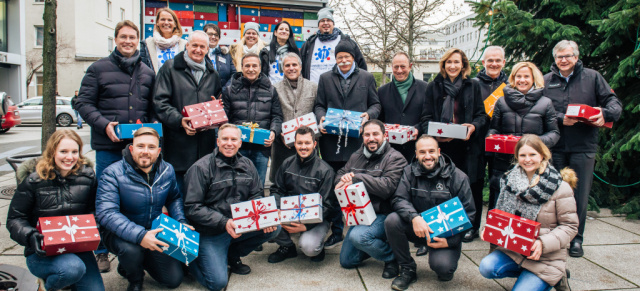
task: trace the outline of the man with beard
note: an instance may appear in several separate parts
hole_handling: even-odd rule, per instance
[[[448,238],[433,238],[435,242],[430,242],[430,236],[433,232],[420,213],[438,205],[457,196],[463,204],[466,213],[472,222],[475,212],[468,176],[456,167],[448,156],[441,155],[438,143],[433,137],[423,134],[416,143],[416,159],[409,165],[404,168],[402,178],[392,198],[392,205],[395,212],[388,215],[384,224],[387,237],[400,268],[400,274],[392,283],[392,290],[406,290],[410,284],[417,280],[416,271],[417,267],[409,249],[409,241],[416,242],[426,240],[429,251],[429,266],[435,272],[440,281],[451,281],[456,270],[461,253],[461,240],[464,234],[461,233]]]
[[[304,254],[310,257],[312,262],[320,262],[325,258],[324,243],[324,238],[329,231],[329,220],[338,209],[337,202],[333,190],[333,185],[335,173],[331,167],[324,161],[320,159],[315,148],[317,144],[315,140],[314,132],[310,127],[302,126],[295,132],[295,155],[287,158],[277,172],[270,192],[276,199],[279,206],[281,197],[296,196],[303,194],[319,193],[322,197],[322,205],[323,219],[322,223],[308,224],[291,223],[282,225],[283,229],[275,240],[279,246],[278,250],[268,257],[269,263],[277,263],[289,258],[297,257],[297,253],[294,242],[290,239],[290,234],[300,233],[299,244]]]
[[[382,275],[385,279],[395,278],[398,274],[398,266],[384,230],[384,221],[388,214],[392,212],[390,200],[399,182],[403,168],[408,164],[402,154],[390,147],[389,143],[384,139],[385,128],[383,123],[375,119],[364,123],[362,136],[364,141],[363,147],[354,153],[343,168],[337,172],[335,189],[340,189],[355,183],[363,182],[375,211],[377,217],[371,225],[362,225],[352,226],[347,233],[340,254],[340,264],[345,268],[354,268],[367,258],[372,257],[385,263]]]
[[[153,220],[161,214],[163,206],[167,208],[170,216],[184,224],[188,223],[184,216],[182,195],[177,185],[175,174],[172,166],[160,157],[159,135],[153,128],[143,127],[135,131],[133,143],[123,150],[123,159],[109,166],[100,179],[96,197],[96,217],[101,227],[102,238],[108,250],[118,256],[118,273],[129,281],[128,291],[141,290],[146,270],[152,278],[167,288],[176,288],[181,284],[183,277],[182,263],[162,253],[167,244],[156,239],[156,234],[163,229],[150,230]]]

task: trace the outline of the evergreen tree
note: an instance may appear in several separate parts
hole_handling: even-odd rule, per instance
[[[499,45],[505,48],[507,59],[510,64],[525,60],[534,62],[545,73],[550,71],[550,67],[553,62],[552,53],[553,46],[562,39],[577,41],[580,49],[580,58],[586,67],[599,71],[609,83],[621,101],[624,109],[621,119],[615,123],[613,129],[600,129],[600,149],[596,159],[596,177],[591,191],[590,207],[597,210],[599,206],[611,207],[614,212],[627,214],[629,218],[640,218],[640,212],[640,139],[640,0],[591,0],[587,1],[569,0],[520,0],[506,1],[483,0],[469,3],[477,13],[476,26],[490,26],[489,41],[492,45]]]

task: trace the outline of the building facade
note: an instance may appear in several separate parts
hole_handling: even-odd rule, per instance
[[[476,14],[474,12],[463,17],[462,18],[444,26],[441,30],[442,36],[443,34],[442,40],[446,49],[455,48],[461,49],[472,62],[481,59],[482,50],[487,31],[485,27],[481,28],[475,27],[473,25],[475,21]]]
[[[12,99],[16,103],[24,99],[26,95],[25,85],[25,57],[24,53],[25,49],[25,5],[24,1],[12,0],[0,0],[0,92],[6,92]]]

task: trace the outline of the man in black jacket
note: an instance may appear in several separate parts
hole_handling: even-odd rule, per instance
[[[192,272],[200,283],[209,290],[221,290],[227,285],[228,279],[227,264],[233,273],[244,275],[251,272],[250,267],[243,264],[240,258],[248,254],[263,243],[276,237],[281,227],[269,227],[262,230],[240,234],[235,233],[236,226],[232,218],[231,209],[231,204],[263,197],[263,187],[259,179],[257,170],[249,159],[238,153],[242,143],[240,130],[235,124],[225,124],[219,128],[217,141],[218,147],[211,153],[198,160],[187,172],[185,176],[185,208],[186,216],[200,234],[199,256],[190,266]]]
[[[190,118],[182,116],[181,112],[184,106],[210,101],[221,92],[220,79],[212,64],[206,57],[209,47],[208,43],[209,39],[203,31],[196,31],[191,35],[184,51],[176,55],[173,59],[166,61],[158,73],[154,91],[154,104],[156,113],[163,124],[165,160],[174,166],[179,187],[184,190],[183,181],[185,172],[200,158],[212,152],[215,147],[215,130],[197,131],[190,126]]]
[[[237,73],[232,76],[231,83],[223,92],[222,97],[224,104],[224,108],[229,120],[229,123],[241,125],[245,123],[257,123],[261,129],[271,130],[269,139],[264,140],[264,145],[251,143],[247,142],[242,144],[241,154],[251,160],[255,166],[258,172],[260,180],[264,186],[268,166],[268,162],[271,154],[271,146],[276,136],[280,136],[283,117],[278,94],[269,80],[268,76],[261,74],[261,64],[258,54],[248,53],[242,59],[242,72]]]
[[[426,240],[429,250],[429,267],[436,272],[439,280],[448,281],[452,279],[457,267],[461,252],[462,232],[446,239],[435,237],[432,243],[429,238],[432,232],[427,223],[422,217],[420,213],[438,205],[456,196],[460,199],[471,222],[475,214],[475,208],[467,175],[455,166],[449,157],[440,154],[440,149],[435,138],[424,134],[416,143],[416,160],[404,168],[402,178],[393,196],[392,204],[395,211],[388,216],[385,221],[385,230],[390,245],[401,269],[400,274],[392,283],[392,290],[406,290],[409,285],[417,280],[416,270],[417,266],[409,250],[409,241],[416,242]]]
[[[403,156],[397,151],[391,147],[384,137],[385,128],[383,123],[376,119],[366,122],[363,126],[363,137],[364,143],[363,147],[353,154],[345,166],[339,170],[336,176],[336,189],[340,189],[352,184],[363,182],[375,211],[377,217],[371,225],[360,225],[352,226],[348,231],[340,253],[340,264],[345,268],[355,268],[366,258],[372,257],[385,263],[382,275],[385,279],[394,278],[398,275],[398,266],[384,231],[384,220],[392,210],[390,200],[399,182],[403,168],[408,164]]]
[[[331,71],[337,61],[335,58],[337,56],[336,45],[343,43],[347,43],[354,47],[354,59],[360,69],[367,71],[367,64],[360,50],[355,42],[347,35],[342,33],[340,29],[334,27],[333,9],[328,7],[318,11],[318,32],[307,40],[301,48],[302,70],[302,76],[307,79],[319,84],[319,78],[323,73]]]
[[[145,122],[153,122],[152,92],[155,76],[155,72],[140,61],[140,55],[137,47],[139,36],[139,30],[133,22],[126,20],[117,24],[115,31],[115,38],[116,48],[110,56],[99,60],[89,67],[82,81],[75,108],[91,128],[91,146],[96,152],[96,177],[100,177],[105,168],[122,159],[122,151],[128,143],[117,138],[114,127],[119,123],[134,123],[138,120]],[[95,252],[101,272],[107,272],[111,269],[107,249],[101,244]]]
[[[324,239],[329,230],[329,220],[338,208],[333,189],[335,173],[327,163],[319,158],[315,149],[317,144],[312,128],[302,126],[296,130],[294,146],[297,154],[287,158],[279,169],[272,184],[270,193],[274,196],[280,207],[280,197],[293,196],[304,194],[320,193],[322,200],[323,221],[321,223],[309,224],[292,223],[287,225],[283,224],[283,229],[275,240],[279,247],[277,251],[269,256],[268,261],[272,263],[280,262],[288,258],[296,257],[297,253],[294,242],[290,239],[290,234],[301,233],[299,241],[301,250],[315,262],[321,261],[325,258]]]
[[[622,110],[622,106],[615,94],[601,74],[594,70],[585,68],[579,58],[578,46],[574,41],[562,40],[553,48],[553,55],[555,62],[551,67],[551,72],[544,76],[544,91],[543,96],[549,97],[553,102],[557,117],[560,139],[552,149],[552,161],[557,170],[568,166],[576,171],[578,182],[575,192],[577,211],[580,223],[577,235],[570,244],[569,255],[573,257],[581,257],[583,253],[582,245],[585,226],[587,208],[592,181],[598,142],[598,127],[607,122],[619,120]],[[591,118],[592,123],[586,123],[565,116],[568,104],[583,104],[601,109],[601,113]]]

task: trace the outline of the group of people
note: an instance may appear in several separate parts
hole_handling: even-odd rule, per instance
[[[258,39],[258,24],[246,22],[241,43],[228,48],[219,46],[220,28],[210,23],[183,41],[176,13],[166,8],[158,10],[153,37],[139,42],[139,30],[132,21],[121,21],[115,28],[116,50],[87,69],[74,107],[91,128],[91,146],[96,152],[95,172],[81,152],[83,142],[73,130],[56,130],[32,172],[20,183],[9,209],[7,225],[13,239],[24,246],[28,269],[42,281],[42,290],[58,290],[68,285],[80,290],[105,290],[100,273],[111,267],[99,265],[90,252],[45,257],[36,223],[38,217],[95,213],[102,240],[100,248],[118,256],[118,273],[129,281],[128,290],[142,290],[145,272],[167,288],[177,288],[188,271],[208,290],[222,290],[228,283],[228,272],[245,275],[252,270],[240,260],[269,240],[280,246],[267,260],[273,264],[299,255],[291,236],[299,234],[299,249],[314,262],[324,261],[325,250],[341,245],[340,263],[343,268],[355,268],[369,257],[384,262],[382,277],[392,279],[391,289],[404,290],[417,280],[415,259],[411,255],[409,241],[419,247],[418,255],[429,254],[429,266],[441,281],[453,280],[463,244],[481,235],[482,191],[488,164],[491,198],[488,206],[540,222],[541,230],[529,258],[495,245],[480,265],[480,273],[487,278],[518,277],[514,290],[546,290],[566,284],[566,255],[581,256],[585,218],[600,125],[619,118],[622,106],[600,73],[583,67],[576,42],[564,40],[554,46],[552,72],[544,76],[534,63],[517,63],[509,76],[504,72],[505,52],[501,47],[487,47],[483,57],[484,68],[476,78],[470,78],[471,65],[464,52],[453,47],[439,60],[440,72],[431,83],[419,80],[412,73],[412,63],[407,53],[397,52],[392,61],[393,81],[378,88],[356,43],[334,26],[333,10],[327,7],[318,12],[319,31],[297,50],[289,23],[284,21],[275,27],[270,45]],[[313,224],[290,223],[238,235],[230,204],[263,197],[267,170],[270,174],[269,196],[282,197],[318,192],[322,197],[322,222]],[[151,223],[163,212],[200,233],[198,258],[186,265],[160,252],[168,245],[154,237],[162,229],[151,229]],[[473,226],[469,231],[445,238],[436,237],[420,213],[458,196]],[[370,225],[351,226],[343,237],[344,219],[334,191],[361,181],[366,188],[377,217]],[[196,131],[181,113],[182,107],[212,100],[221,100],[229,122],[214,130]],[[323,127],[328,108],[362,112],[361,138],[331,135]],[[484,138],[492,133],[522,136],[513,156],[504,154],[485,155]],[[294,146],[284,143],[281,124],[310,112],[317,116],[321,137],[304,125],[296,129]],[[469,128],[465,140],[426,136],[431,121],[460,124]],[[385,137],[385,123],[415,126],[414,140],[401,145],[389,143]],[[137,122],[162,122],[163,136],[147,126],[136,131],[132,140],[119,140],[114,129],[116,125]],[[563,115],[570,102],[601,108],[601,113],[586,123]],[[239,126],[248,122],[271,132],[264,145],[244,142]],[[489,119],[482,102],[503,84],[507,84]]]

